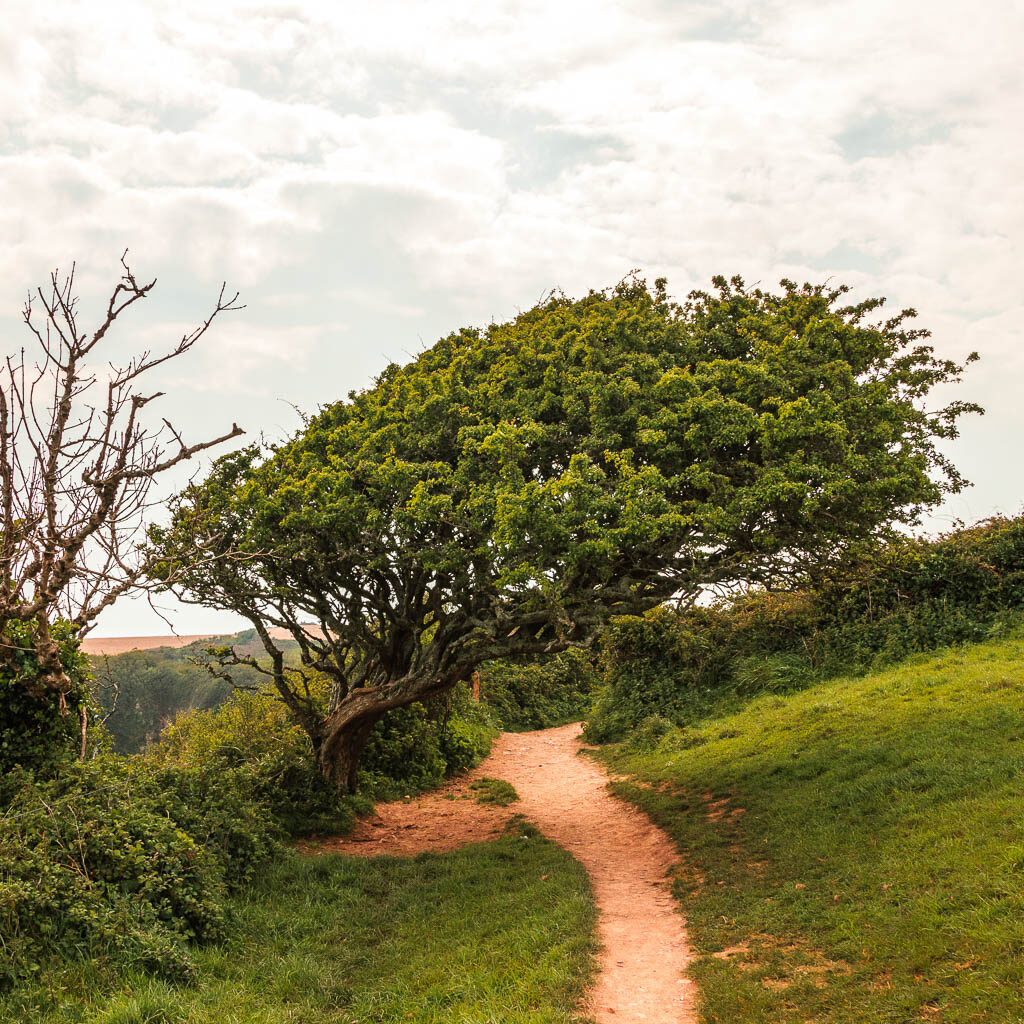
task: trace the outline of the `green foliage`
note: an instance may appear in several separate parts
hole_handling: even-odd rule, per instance
[[[446,778],[464,772],[476,764],[487,754],[496,731],[486,710],[473,703],[466,685],[461,685],[439,698],[389,711],[375,726],[362,759],[361,768],[369,791],[383,797],[436,787]]]
[[[514,660],[492,661],[484,664],[480,671],[481,696],[498,724],[506,731],[523,731],[553,727],[583,718],[591,704],[591,694],[597,675],[592,659],[586,651],[575,647],[556,655]]]
[[[394,791],[394,784],[405,785],[412,789],[425,789],[437,785],[446,776],[446,766],[438,741],[438,729],[423,705],[417,703],[391,711],[375,725],[362,759],[362,772],[371,779],[371,786],[376,792],[388,793]]]
[[[311,756],[309,740],[279,699],[266,692],[235,691],[227,701],[213,710],[186,712],[174,721],[147,755],[159,763],[213,771],[218,766],[246,766],[258,797],[285,831],[292,835],[348,831],[356,814],[368,808],[368,797],[385,798],[438,786],[446,777],[469,769],[487,754],[495,731],[485,713],[470,700],[465,686],[439,699],[394,710],[375,725],[362,760],[363,797],[343,797],[322,777]],[[326,701],[326,683],[320,679],[319,699]]]
[[[634,730],[629,733],[628,740],[631,749],[638,750],[650,750],[655,748],[663,737],[674,730],[674,725],[672,721],[662,716],[655,714],[651,714],[641,720]]]
[[[851,566],[820,592],[821,628],[810,653],[815,662],[826,670],[841,670],[844,654],[856,666],[884,665],[919,651],[943,645],[983,640],[996,623],[1024,608],[1024,516],[1011,519],[998,517],[946,534],[935,541],[900,539]]]
[[[463,773],[478,764],[490,751],[491,743],[498,731],[485,709],[476,708],[471,715],[463,712],[457,716],[450,716],[442,720],[438,736],[439,749],[445,765],[446,775],[450,776]]]
[[[292,835],[314,832],[343,832],[350,828],[356,812],[365,808],[365,801],[343,800],[321,776],[310,757],[309,742],[302,730],[292,722],[280,701],[265,692],[235,691],[222,705],[212,710],[187,712],[179,716],[164,732],[159,743],[152,747],[146,757],[160,765],[212,772],[243,767],[250,777],[255,795],[284,831]]]
[[[453,1021],[501,1022],[505,1024],[563,1024],[572,1019],[593,970],[595,914],[586,873],[563,849],[526,830],[517,830],[493,842],[469,846],[450,854],[403,858],[281,857],[261,871],[254,884],[229,899],[231,927],[223,942],[194,950],[195,985],[178,988],[135,971],[112,979],[95,962],[54,967],[44,979],[0,999],[0,1023],[67,1024],[68,1020],[98,1024],[258,1024],[298,1022],[305,1024],[410,1024],[446,1024]]]
[[[717,608],[693,608],[679,615],[668,609],[615,620],[603,635],[604,679],[588,719],[587,736],[593,743],[620,740],[652,714],[683,726],[740,707],[755,694],[791,692],[823,678],[880,667],[914,653],[952,644],[984,639],[1024,612],[1024,517],[1015,519],[993,519],[933,540],[897,538],[851,561],[818,590],[795,593],[753,593]]]
[[[3,631],[14,646],[0,662],[0,779],[17,766],[45,774],[54,772],[58,765],[76,755],[80,740],[80,707],[89,708],[89,667],[87,658],[79,652],[75,632],[68,622],[56,622],[50,628],[52,637],[58,643],[62,668],[72,684],[61,705],[60,693],[45,689],[40,695],[30,692],[40,673],[34,646],[35,632],[34,625],[13,621],[6,624]],[[0,807],[3,799],[3,785],[0,781]]]
[[[281,673],[276,681],[313,741],[339,753],[339,783],[345,784],[361,722],[396,703],[413,703],[461,680],[482,661],[548,652],[585,637],[610,615],[640,611],[678,592],[694,594],[707,582],[771,581],[819,566],[894,523],[915,523],[921,511],[964,483],[935,445],[956,435],[957,417],[975,407],[959,402],[927,412],[922,405],[931,388],[957,379],[962,367],[935,357],[923,331],[909,328],[910,310],[873,325],[881,300],[842,306],[845,289],[784,283],[778,295],[716,277],[716,294],[694,292],[682,306],[668,300],[663,280],[651,291],[638,279],[575,301],[556,294],[512,322],[452,333],[404,367],[390,366],[371,389],[324,409],[291,441],[266,453],[253,449],[220,459],[205,484],[189,488],[176,504],[171,527],[152,533],[166,560],[157,574],[175,578],[194,601],[306,624],[316,670],[331,673],[334,691],[329,728],[352,742],[326,742],[326,720],[305,698],[300,680]],[[209,553],[235,556],[189,564],[196,543]]]
[[[230,695],[230,688],[201,667],[188,661],[191,650],[163,648],[158,650],[132,651],[112,656],[93,656],[91,660],[97,684],[97,701],[107,718],[106,725],[117,753],[128,754],[139,752],[159,737],[161,731],[179,712],[216,707]]]
[[[513,785],[505,780],[484,776],[471,783],[470,788],[476,792],[476,802],[482,804],[490,804],[504,807],[519,800],[519,796]]]
[[[275,847],[275,828],[254,796],[245,772],[234,771],[210,773],[158,770],[143,760],[128,761],[108,756],[82,762],[68,762],[54,780],[36,781],[26,772],[15,773],[8,804],[0,818],[0,938],[6,955],[0,963],[0,986],[47,969],[57,959],[91,958],[149,970],[177,981],[188,980],[192,970],[186,943],[210,941],[224,935],[224,898],[229,887],[247,881]]]
[[[842,678],[795,694],[761,696],[737,713],[666,731],[653,745],[626,744],[604,748],[599,755],[616,773],[636,773],[636,780],[616,784],[618,793],[638,804],[671,834],[684,854],[685,867],[675,887],[698,957],[693,969],[706,1019],[760,1024],[810,1021],[1017,1021],[1024,1018],[1024,995],[1017,981],[1024,973],[1024,751],[1020,709],[1024,693],[1024,630],[1017,628],[1000,640],[914,657],[892,669],[862,678]]]
[[[622,738],[628,730],[651,716],[665,716],[683,722],[711,689],[713,682],[731,654],[727,649],[715,643],[709,628],[717,623],[717,614],[699,608],[684,619],[664,607],[641,617],[625,617],[613,620],[602,635],[605,670],[604,684],[597,693],[584,733],[589,742],[605,742]]]
[[[279,833],[342,832],[371,804],[365,796],[342,799],[314,767],[305,734],[290,719],[280,701],[266,693],[237,691],[217,709],[181,713],[146,754],[127,759],[110,756],[64,764],[58,778],[38,782],[27,771],[11,771],[5,779],[6,810],[0,821],[0,939],[6,952],[5,985],[51,969],[55,958],[91,957],[117,970],[142,969],[177,982],[193,977],[194,945],[224,936],[225,893],[251,882],[257,870],[275,850]],[[464,770],[486,753],[494,729],[464,689],[430,705],[404,708],[380,723],[366,765],[370,791],[384,794],[436,786],[448,771]]]

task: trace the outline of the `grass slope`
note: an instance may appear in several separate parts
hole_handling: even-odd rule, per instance
[[[140,975],[111,982],[96,969],[44,979],[38,986],[0,1002],[0,1021],[50,1024],[356,1024],[470,1022],[474,1024],[551,1024],[570,1021],[592,970],[595,913],[586,874],[567,853],[525,825],[513,834],[446,855],[423,854],[414,859],[289,856],[264,875],[250,896],[234,900],[231,941],[197,953],[198,984],[179,990]]]
[[[617,783],[618,792],[643,808],[676,839],[690,868],[675,886],[700,957],[695,968],[707,1022],[991,1022],[1024,1022],[1024,632],[1003,640],[911,660],[890,671],[864,678],[838,680],[792,696],[761,698],[740,713],[662,737],[653,749],[607,748],[599,755],[616,771],[634,774],[636,783]]]

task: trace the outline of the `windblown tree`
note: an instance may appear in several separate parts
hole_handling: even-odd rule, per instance
[[[33,345],[7,358],[0,372],[0,694],[1,765],[24,757],[24,739],[67,731],[56,719],[67,717],[70,702],[80,711],[83,742],[85,736],[84,659],[77,655],[77,640],[110,604],[136,586],[147,584],[153,556],[141,543],[153,503],[153,482],[179,464],[242,433],[235,425],[221,437],[189,443],[166,418],[151,422],[148,406],[162,395],[144,390],[146,374],[191,350],[221,313],[241,307],[222,288],[214,308],[202,323],[163,352],[142,351],[120,367],[109,362],[102,343],[128,308],[146,297],[157,282],[139,283],[122,256],[123,273],[93,327],[83,323],[75,293],[75,273],[52,273],[48,286],[29,295],[22,315]]]
[[[928,411],[923,402],[934,385],[958,379],[962,367],[935,357],[924,332],[907,326],[913,310],[872,325],[880,300],[841,306],[844,289],[784,284],[780,295],[746,287],[715,278],[716,294],[693,293],[683,306],[670,302],[660,279],[652,292],[638,279],[574,302],[557,294],[512,322],[446,336],[408,366],[390,365],[371,389],[324,409],[290,442],[263,453],[254,448],[220,459],[209,479],[179,496],[171,526],[152,535],[166,559],[158,571],[185,599],[242,613],[253,624],[270,657],[265,671],[310,739],[320,770],[343,791],[354,789],[360,754],[372,725],[389,710],[446,691],[487,660],[556,651],[580,640],[611,615],[640,612],[668,599],[691,600],[707,585],[779,581],[813,571],[899,523],[916,523],[922,510],[965,483],[935,445],[956,435],[957,416],[976,407],[960,402]],[[285,664],[275,626],[299,642],[301,665]],[[313,676],[330,679],[330,702],[317,701]],[[223,650],[224,667],[249,660]]]

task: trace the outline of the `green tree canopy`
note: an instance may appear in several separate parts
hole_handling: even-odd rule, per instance
[[[445,690],[487,659],[563,649],[613,614],[637,612],[672,597],[692,597],[708,584],[774,580],[810,571],[893,525],[916,523],[922,510],[965,483],[936,446],[956,434],[957,417],[977,407],[961,401],[930,411],[923,402],[934,385],[958,379],[962,366],[935,357],[924,331],[908,327],[913,310],[873,324],[881,299],[842,306],[845,289],[784,283],[778,294],[715,278],[716,293],[694,292],[682,306],[669,300],[662,279],[650,290],[636,278],[575,301],[557,294],[510,322],[452,333],[406,366],[390,365],[372,388],[321,410],[292,441],[263,453],[254,447],[219,460],[208,479],[180,495],[170,527],[153,533],[165,556],[161,576],[186,599],[247,615],[271,653],[274,684],[308,734],[322,770],[342,788],[351,788],[366,732],[385,711]],[[288,669],[269,630],[282,625],[302,645],[303,665]],[[334,685],[328,708],[319,706],[304,684],[312,670],[328,673]]]

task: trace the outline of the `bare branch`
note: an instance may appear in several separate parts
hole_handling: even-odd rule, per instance
[[[160,356],[144,351],[122,367],[107,363],[100,402],[89,402],[100,379],[94,355],[126,309],[148,296],[157,282],[138,283],[124,253],[121,258],[122,274],[108,298],[98,327],[88,332],[81,325],[75,288],[75,265],[65,276],[55,269],[46,286],[29,293],[21,315],[38,348],[35,362],[22,352],[8,357],[0,368],[0,661],[9,656],[13,646],[6,630],[14,623],[33,624],[41,673],[37,687],[64,695],[70,686],[49,626],[59,618],[68,619],[83,632],[119,597],[144,583],[153,561],[139,544],[156,501],[149,493],[156,479],[174,467],[244,433],[236,424],[216,438],[188,442],[165,417],[151,425],[142,421],[147,407],[164,393],[139,389],[140,379],[149,371],[191,350],[221,313],[244,308],[222,283],[211,313]]]

